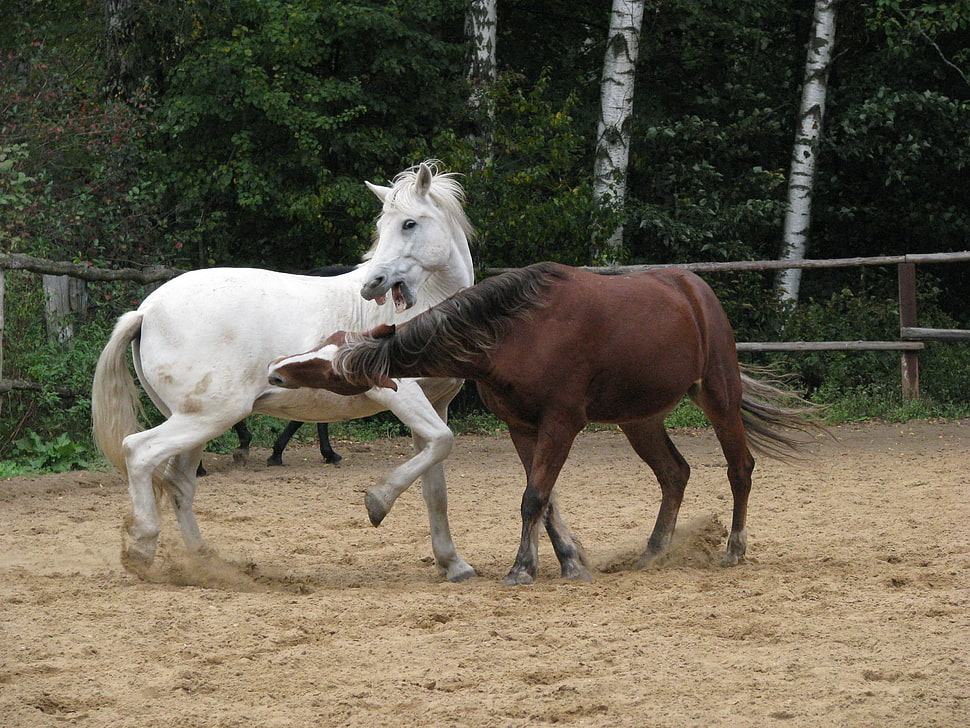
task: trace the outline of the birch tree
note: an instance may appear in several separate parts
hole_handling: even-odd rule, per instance
[[[494,109],[487,91],[496,79],[496,54],[497,0],[470,0],[465,22],[466,32],[471,48],[467,77],[471,90],[468,104],[481,120],[476,163],[483,167],[491,157],[492,139],[492,121],[494,117]]]
[[[788,184],[788,207],[784,221],[781,260],[803,260],[808,247],[817,154],[821,137],[829,73],[835,41],[836,11],[837,0],[816,0],[806,62],[800,107]],[[798,301],[802,269],[785,269],[778,272],[776,279],[776,289],[782,301],[794,305]]]
[[[601,99],[593,174],[594,198],[600,207],[618,213],[625,201],[630,143],[630,127],[635,85],[635,73],[644,8],[643,0],[613,0],[608,39],[603,68],[601,87]],[[609,263],[616,263],[623,238],[623,225],[618,223],[608,234],[598,257]]]
[[[133,98],[138,84],[135,74],[135,54],[133,7],[132,0],[104,0],[103,5],[106,25],[105,45],[106,49],[107,85],[111,94],[129,102]]]

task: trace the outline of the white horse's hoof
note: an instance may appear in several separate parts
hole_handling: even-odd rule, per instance
[[[592,577],[588,570],[583,565],[571,565],[569,566],[563,566],[561,574],[562,578],[574,581],[587,582],[592,582]]]
[[[147,578],[148,572],[153,562],[154,557],[153,553],[146,554],[133,546],[122,547],[120,558],[122,567],[127,571],[142,579]]]
[[[376,527],[380,525],[389,511],[387,504],[378,496],[371,491],[373,490],[368,490],[365,495],[365,505],[372,525]]]

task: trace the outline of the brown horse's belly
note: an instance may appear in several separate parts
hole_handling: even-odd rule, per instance
[[[589,422],[615,424],[645,419],[657,416],[664,416],[674,409],[687,393],[696,380],[695,372],[687,368],[678,370],[673,368],[663,369],[652,368],[649,377],[644,377],[642,370],[625,372],[615,368],[603,372],[591,380],[587,389],[585,401],[586,418]]]

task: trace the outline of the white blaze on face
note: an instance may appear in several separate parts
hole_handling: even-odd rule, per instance
[[[287,357],[278,362],[276,366],[283,366],[293,364],[305,363],[320,360],[328,362],[332,362],[338,348],[337,344],[328,344],[319,349]]]
[[[329,344],[312,353],[316,359],[320,359],[331,363],[339,347],[335,344]]]

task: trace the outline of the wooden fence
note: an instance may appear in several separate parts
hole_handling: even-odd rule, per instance
[[[919,365],[918,352],[924,348],[926,341],[970,341],[970,330],[921,328],[917,326],[915,265],[970,261],[970,251],[963,252],[846,258],[821,260],[781,261],[774,260],[593,267],[585,268],[601,274],[612,275],[647,270],[674,267],[700,272],[777,270],[791,268],[811,269],[845,267],[894,265],[898,267],[899,286],[900,338],[892,341],[824,341],[738,342],[738,351],[817,351],[830,350],[853,351],[899,351],[901,355],[901,377],[904,396],[919,397]],[[181,274],[181,270],[157,266],[141,269],[104,269],[85,264],[46,260],[23,254],[0,254],[0,393],[15,390],[41,390],[40,385],[22,380],[3,379],[4,289],[4,270],[23,270],[47,276],[67,276],[85,281],[130,281],[146,285],[157,284]],[[480,272],[485,275],[495,275],[508,269],[489,268]]]
[[[125,268],[121,269],[105,269],[82,263],[54,261],[23,254],[12,254],[0,253],[0,394],[14,390],[41,391],[42,387],[37,383],[16,379],[3,378],[3,339],[5,331],[5,270],[22,270],[46,276],[51,276],[90,282],[129,281],[145,285],[160,283],[178,275],[185,271],[155,265],[144,269]],[[75,394],[66,389],[57,391],[66,397]],[[56,316],[58,312],[51,312]]]

